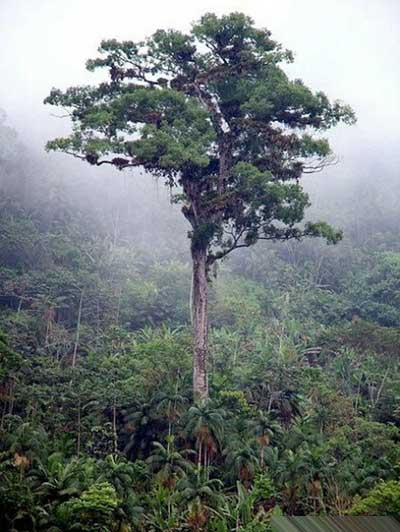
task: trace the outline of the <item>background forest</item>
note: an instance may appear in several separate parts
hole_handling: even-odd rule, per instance
[[[214,273],[211,288],[211,362],[210,403],[193,407],[191,395],[190,274],[186,229],[176,206],[168,204],[168,193],[151,178],[78,166],[66,161],[61,167],[24,147],[3,116],[0,128],[1,231],[0,236],[0,447],[0,529],[5,530],[112,530],[266,530],[272,514],[387,514],[399,512],[400,425],[398,359],[400,344],[400,271],[398,181],[382,164],[371,170],[387,180],[385,188],[366,174],[353,179],[343,195],[343,178],[334,188],[321,177],[310,179],[306,187],[314,200],[313,213],[344,229],[345,239],[334,247],[317,241],[260,245],[230,258]]]

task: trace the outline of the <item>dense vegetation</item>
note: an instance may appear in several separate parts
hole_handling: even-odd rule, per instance
[[[92,198],[86,174],[76,184],[72,179],[75,169],[67,166],[62,181],[50,180],[54,169],[19,146],[14,132],[0,121],[0,529],[22,531],[126,531],[155,530],[265,531],[272,515],[287,514],[399,514],[400,423],[398,361],[400,346],[400,247],[397,234],[400,217],[389,201],[396,190],[389,182],[387,195],[350,193],[337,213],[326,208],[322,215],[343,227],[346,239],[335,247],[316,242],[261,245],[225,262],[213,274],[210,292],[210,401],[204,405],[193,405],[190,312],[191,259],[186,251],[185,232],[173,207],[154,209],[158,195],[149,188],[141,198],[122,202],[121,175],[109,173],[109,183]],[[151,234],[141,229],[150,212],[153,226]]]

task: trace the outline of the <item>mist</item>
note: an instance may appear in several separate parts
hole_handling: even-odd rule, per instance
[[[342,200],[349,194],[371,185],[396,190],[400,154],[397,148],[400,111],[398,100],[400,49],[400,6],[397,0],[378,2],[371,0],[336,1],[323,4],[315,0],[271,2],[203,2],[198,5],[175,1],[167,3],[149,2],[142,5],[128,1],[118,0],[112,8],[104,1],[68,2],[42,0],[34,3],[21,0],[2,0],[0,8],[1,85],[0,90],[1,108],[7,113],[9,125],[15,128],[26,149],[68,181],[71,175],[79,180],[90,181],[106,174],[75,163],[61,154],[46,154],[43,149],[47,140],[66,133],[69,129],[68,119],[56,118],[58,112],[42,103],[52,87],[64,89],[71,85],[95,84],[102,76],[85,71],[86,60],[95,56],[100,41],[105,38],[140,40],[165,26],[188,31],[192,22],[208,10],[220,14],[237,10],[252,16],[258,26],[270,28],[273,37],[295,53],[295,63],[286,67],[291,76],[300,77],[312,88],[325,91],[329,97],[345,101],[354,108],[358,122],[353,128],[339,127],[327,133],[340,163],[320,174],[306,178],[307,188],[311,191],[314,206],[324,208],[324,199],[337,192]],[[110,190],[115,190],[115,183],[125,183],[128,178],[109,171]],[[157,190],[164,203],[166,196],[162,190]],[[149,187],[152,202],[154,186]]]
[[[46,0],[35,3],[3,0],[0,10],[2,59],[0,63],[0,107],[6,114],[4,125],[12,128],[18,136],[19,147],[14,155],[14,164],[24,176],[24,200],[38,196],[48,197],[48,201],[63,195],[76,207],[95,213],[95,218],[110,234],[116,230],[120,239],[154,251],[160,260],[173,256],[188,259],[187,224],[181,215],[179,207],[171,202],[172,193],[163,182],[137,170],[118,171],[110,168],[94,168],[61,153],[46,153],[44,147],[49,139],[67,134],[70,130],[70,122],[59,110],[44,105],[43,101],[53,87],[64,89],[72,85],[95,84],[104,79],[105,73],[90,73],[85,68],[86,59],[95,57],[100,41],[105,38],[141,40],[160,28],[169,27],[188,31],[192,23],[208,10],[221,14],[237,10],[252,16],[256,24],[270,29],[273,38],[295,53],[295,62],[284,67],[292,78],[299,77],[314,90],[322,90],[330,97],[346,102],[354,109],[358,122],[352,127],[340,125],[323,133],[329,140],[337,159],[335,164],[315,174],[303,176],[302,181],[312,200],[305,219],[323,219],[344,230],[345,241],[353,236],[354,227],[362,227],[365,234],[380,232],[380,223],[393,232],[399,219],[398,209],[400,153],[397,148],[400,107],[398,98],[400,49],[400,5],[395,1],[376,2],[359,0],[330,2],[322,7],[319,1],[298,2],[293,0],[260,4],[256,2],[208,2],[187,6],[177,1],[167,4],[152,2],[138,6],[132,2],[121,0],[111,9],[105,1],[73,1],[67,4]],[[321,253],[333,253],[325,245],[316,241],[294,246],[313,247]],[[245,251],[239,250],[230,260],[240,264]],[[253,253],[262,255],[271,245],[261,244]],[[5,188],[11,188],[4,171],[0,177]],[[279,252],[279,244],[271,247]]]

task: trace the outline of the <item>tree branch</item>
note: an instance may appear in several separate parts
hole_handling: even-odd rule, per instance
[[[306,174],[310,174],[317,173],[321,171],[325,168],[330,166],[334,166],[338,164],[339,160],[338,156],[332,155],[322,158],[318,159],[314,162],[312,162],[308,165],[304,165],[302,173]]]

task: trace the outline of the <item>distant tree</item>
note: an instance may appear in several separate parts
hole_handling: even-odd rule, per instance
[[[45,102],[68,110],[73,126],[73,134],[49,142],[46,149],[63,151],[97,166],[108,164],[120,169],[142,167],[151,174],[162,177],[168,187],[179,187],[175,199],[191,226],[189,234],[193,267],[193,384],[195,401],[206,401],[208,397],[207,357],[208,316],[207,309],[207,282],[212,265],[236,249],[250,246],[261,240],[282,240],[321,236],[335,243],[342,235],[323,222],[300,225],[310,201],[299,183],[302,174],[317,171],[333,161],[328,141],[315,135],[342,121],[351,125],[356,119],[351,108],[338,102],[331,103],[323,92],[314,93],[299,79],[291,81],[279,64],[293,61],[292,54],[272,39],[269,30],[256,28],[250,18],[239,12],[220,17],[210,14],[204,15],[188,34],[173,30],[160,30],[143,42],[108,40],[102,42],[99,51],[103,57],[88,61],[87,69],[108,68],[110,80],[95,86],[72,87],[63,92],[54,88]]]
[[[7,116],[4,110],[0,109],[0,169],[4,162],[13,158],[17,156],[18,146],[18,137],[16,131],[12,128],[6,125]]]
[[[27,188],[27,166],[28,160],[32,169],[32,155],[20,141],[16,130],[7,125],[7,115],[4,110],[0,108],[0,195],[9,203],[11,199],[16,199],[22,204],[26,198]]]

